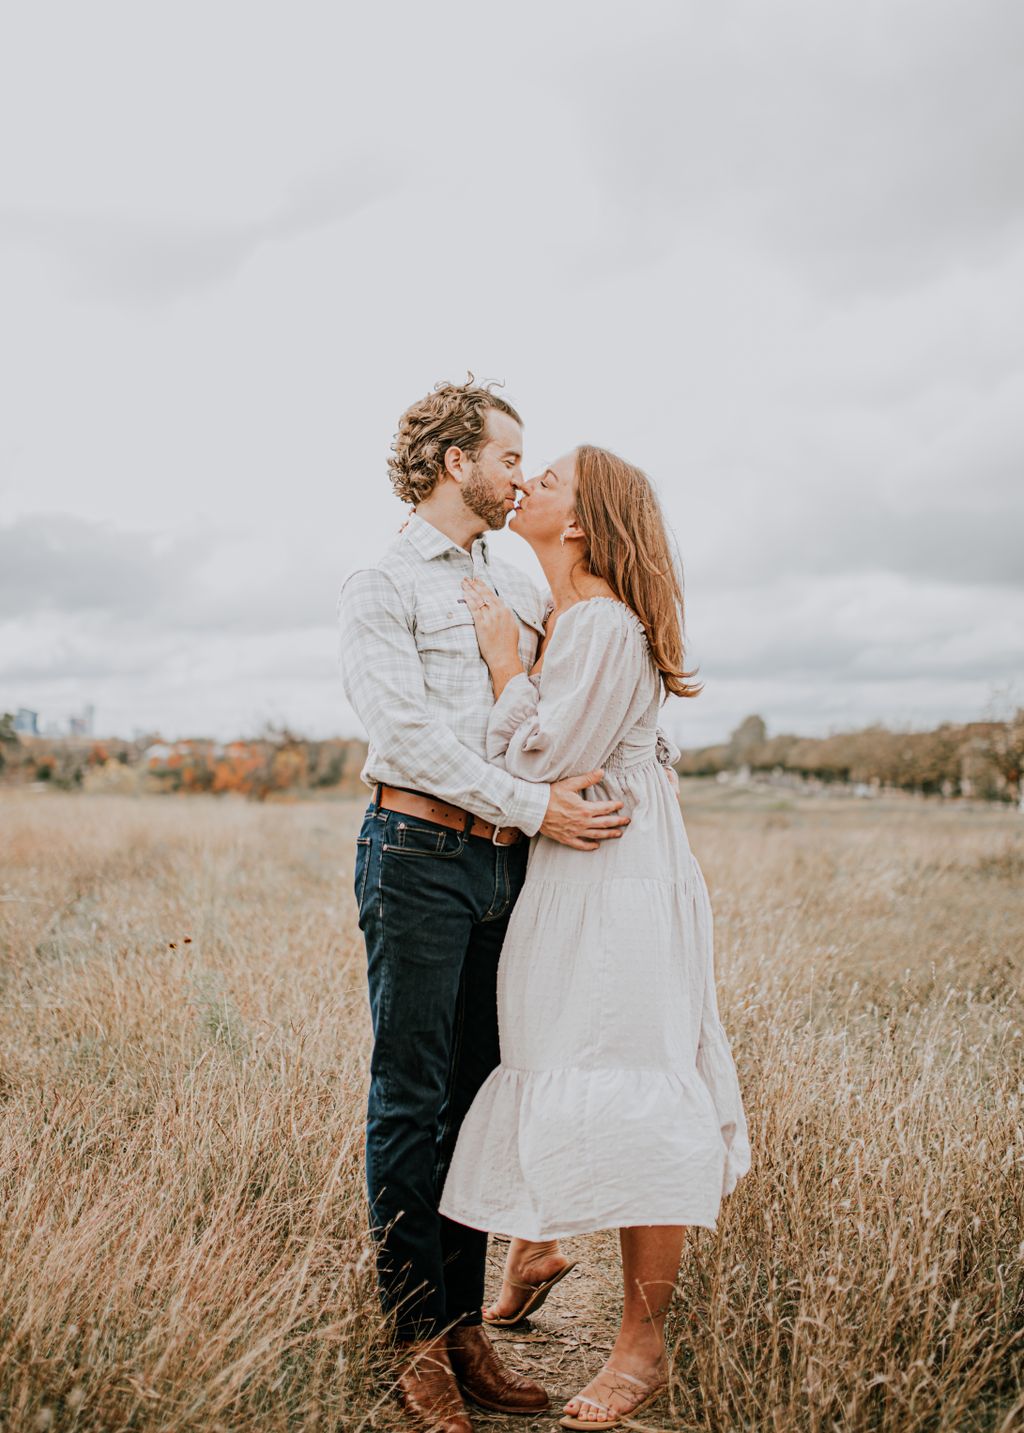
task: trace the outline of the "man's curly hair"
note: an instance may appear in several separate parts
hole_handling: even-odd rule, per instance
[[[486,438],[487,411],[496,410],[506,414],[522,426],[522,419],[511,405],[492,391],[493,385],[478,386],[470,373],[465,384],[438,383],[431,393],[410,407],[402,416],[391,447],[392,455],[388,461],[388,471],[395,493],[402,501],[415,505],[428,496],[445,472],[445,454],[450,447],[457,447],[472,458],[477,456]]]

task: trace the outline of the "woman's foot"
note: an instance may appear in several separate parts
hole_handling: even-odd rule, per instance
[[[483,1309],[484,1321],[514,1319],[531,1299],[531,1290],[553,1278],[569,1267],[572,1262],[559,1252],[558,1241],[537,1242],[514,1238],[509,1247],[501,1290],[496,1301]]]
[[[630,1416],[668,1381],[667,1359],[662,1351],[658,1357],[613,1352],[608,1362],[582,1391],[566,1403],[563,1411],[575,1420],[593,1425],[596,1429]]]

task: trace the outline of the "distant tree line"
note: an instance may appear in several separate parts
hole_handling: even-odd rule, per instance
[[[944,724],[928,732],[898,731],[879,725],[814,739],[785,733],[768,737],[763,719],[755,714],[744,719],[725,744],[685,751],[677,767],[681,775],[698,776],[748,769],[752,773],[781,772],[826,783],[854,784],[932,794],[1012,801],[1020,800],[1024,750],[1024,709],[1019,709],[1006,721],[979,721],[962,725]]]
[[[223,743],[201,738],[166,742],[154,735],[136,740],[18,736],[6,715],[0,718],[0,782],[7,784],[46,783],[63,790],[177,793],[234,793],[262,800],[280,793],[331,791],[348,795],[360,789],[359,775],[368,749],[364,741],[339,739],[311,741],[281,729],[268,729],[260,738]]]
[[[287,730],[270,728],[258,739],[220,743],[200,738],[167,743],[154,736],[135,741],[18,736],[9,714],[0,715],[0,781],[7,785],[45,782],[66,790],[237,793],[258,800],[289,792],[356,794],[363,790],[358,776],[366,757],[366,742],[352,739],[307,740]],[[746,770],[753,774],[784,773],[808,780],[1002,801],[1020,801],[1024,752],[1024,708],[1007,719],[943,725],[929,732],[904,732],[878,725],[815,739],[784,733],[769,738],[763,718],[749,715],[723,744],[684,751],[676,767],[683,776],[709,776]]]

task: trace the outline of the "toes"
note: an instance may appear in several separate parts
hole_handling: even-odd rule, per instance
[[[566,1413],[583,1421],[606,1421],[599,1418],[599,1410],[589,1403],[584,1403],[578,1398],[572,1398],[565,1407]]]

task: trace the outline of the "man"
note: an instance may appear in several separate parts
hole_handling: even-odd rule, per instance
[[[519,781],[485,760],[485,733],[494,695],[460,583],[474,575],[500,594],[519,618],[521,656],[528,671],[543,633],[542,599],[526,575],[490,555],[483,533],[503,527],[522,481],[522,423],[511,404],[471,380],[463,386],[441,384],[403,415],[388,464],[393,488],[416,511],[379,562],[349,575],[339,598],[342,674],[347,695],[371,740],[363,778],[375,791],[357,842],[355,883],[366,948],[374,1036],[367,1128],[367,1181],[382,1300],[405,1350],[398,1395],[420,1428],[465,1433],[471,1428],[460,1391],[491,1411],[531,1415],[548,1408],[546,1392],[502,1366],[481,1324],[487,1235],[443,1219],[436,1206],[461,1122],[483,1080],[499,1062],[495,979],[505,928],[525,875],[528,837],[538,832],[579,849],[593,849],[627,825],[620,803],[586,803],[580,793],[602,775],[593,771],[547,786]]]

